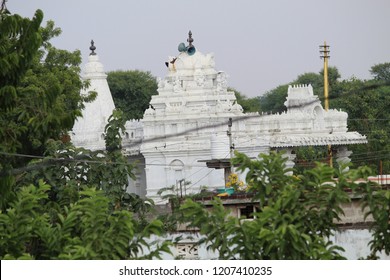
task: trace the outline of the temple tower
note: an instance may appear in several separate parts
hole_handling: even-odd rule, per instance
[[[90,91],[95,91],[97,95],[95,100],[89,103],[85,103],[85,107],[82,112],[82,117],[77,119],[74,125],[71,136],[72,141],[75,146],[87,148],[93,150],[98,150],[105,149],[105,143],[103,134],[107,121],[115,107],[107,81],[107,76],[104,71],[103,64],[99,61],[99,57],[95,52],[96,48],[92,39],[90,48],[91,52],[88,58],[88,63],[86,63],[83,78],[84,80],[88,80],[90,84],[89,87],[81,92],[82,95],[87,95]]]

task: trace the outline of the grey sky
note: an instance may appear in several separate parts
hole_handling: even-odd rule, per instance
[[[94,0],[9,0],[6,5],[11,12],[31,17],[36,9],[41,8],[45,15],[44,21],[52,19],[63,32],[61,36],[53,42],[56,47],[69,50],[81,49],[83,56],[83,64],[88,55],[90,39],[94,39],[98,53],[106,71],[134,69],[147,70],[157,77],[164,77],[167,71],[164,63],[168,57],[178,55],[177,47],[180,42],[186,42],[188,31],[192,30],[195,47],[204,54],[212,52],[215,56],[217,70],[225,71],[229,76],[228,84],[250,97],[257,96],[282,84],[292,81],[300,74],[307,72],[318,72],[322,67],[322,62],[319,57],[319,45],[326,41],[331,47],[329,65],[338,67],[344,80],[353,76],[363,79],[370,78],[369,68],[377,63],[390,62],[390,0],[267,0],[160,0],[112,0],[108,1]]]

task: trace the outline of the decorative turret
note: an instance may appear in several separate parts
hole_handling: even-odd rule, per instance
[[[299,111],[304,112],[312,111],[314,107],[319,106],[322,108],[321,103],[317,95],[314,95],[312,86],[310,85],[290,85],[288,88],[288,92],[286,100],[284,104],[289,112]]]
[[[99,57],[95,52],[96,48],[92,39],[90,48],[91,52],[88,58],[88,62],[85,66],[83,77],[84,80],[89,80],[90,84],[89,88],[81,92],[82,95],[86,95],[93,91],[97,93],[96,99],[90,103],[86,103],[82,113],[82,117],[76,120],[75,124],[72,131],[72,142],[77,146],[88,148],[94,150],[105,149],[105,143],[103,135],[106,124],[108,119],[115,107],[109,87],[106,79],[107,75],[105,74],[103,64],[99,61]]]

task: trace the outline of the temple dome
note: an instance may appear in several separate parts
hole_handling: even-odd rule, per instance
[[[190,55],[185,52],[181,52],[178,56],[174,58],[170,58],[169,69],[169,75],[190,76],[194,75],[196,70],[201,70],[205,75],[216,74],[214,56],[212,53],[205,55],[197,50],[194,55]]]

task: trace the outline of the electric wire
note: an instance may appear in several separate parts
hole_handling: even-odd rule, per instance
[[[196,185],[200,182],[207,177],[208,177],[208,176],[211,172],[215,171],[215,169],[211,169],[207,174],[197,181],[190,186],[189,188],[191,188]],[[229,153],[222,159],[226,159],[230,154],[230,150]]]
[[[135,140],[123,147],[128,149],[132,148],[144,143],[154,142],[160,140],[165,140],[170,138],[182,136],[192,132],[215,128],[228,125],[228,120],[224,121],[216,122],[208,125],[198,126],[175,133],[143,139]],[[121,164],[123,163],[111,162],[97,161],[82,159],[60,158],[48,158],[52,162],[70,162],[75,161],[83,163],[98,164]],[[264,112],[261,114],[248,114],[241,116],[231,116],[234,122],[236,122],[254,118],[258,119],[276,116],[277,115],[268,112]],[[16,153],[0,152],[1,155],[9,156],[30,158],[41,159],[47,159],[47,157],[41,156],[31,155]],[[300,105],[290,106],[290,108],[298,108],[311,105],[312,104],[322,100],[324,98],[319,96],[319,98],[305,103]],[[390,119],[363,119],[356,118],[352,119],[348,119],[348,121],[389,121]],[[278,120],[274,120],[280,123],[284,122],[295,123],[304,123],[304,121]],[[160,147],[154,147],[155,149],[164,148],[168,146],[176,145],[183,142],[176,143],[166,144]],[[239,144],[243,144],[249,142],[257,138],[255,137]],[[168,166],[167,164],[143,164],[146,165],[157,165]],[[329,99],[335,98],[339,98],[340,96],[334,97],[330,96]],[[378,139],[373,138],[371,141],[377,141]],[[147,151],[154,148],[146,149],[144,150]],[[368,89],[373,87],[371,86],[366,88]],[[362,133],[372,131],[363,131]],[[199,166],[192,166],[195,167],[201,167]],[[361,88],[364,90],[364,87]],[[284,113],[278,114],[280,115]]]

